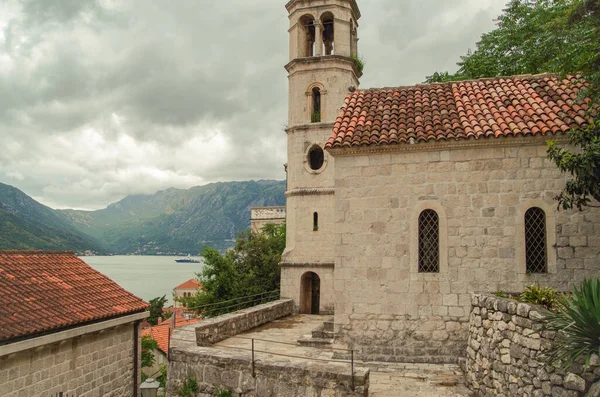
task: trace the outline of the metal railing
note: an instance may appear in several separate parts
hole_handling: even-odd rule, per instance
[[[280,289],[268,292],[240,297],[224,301],[208,304],[191,307],[186,307],[183,312],[184,314],[192,312],[199,315],[203,318],[210,318],[259,305],[277,300],[280,298]],[[176,322],[176,316],[174,313],[173,318],[173,325],[175,328]]]

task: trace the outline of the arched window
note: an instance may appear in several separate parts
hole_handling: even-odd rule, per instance
[[[321,21],[323,25],[323,44],[324,48],[323,55],[333,55],[335,50],[334,45],[334,17],[332,13],[326,11],[321,17]]]
[[[313,231],[318,231],[319,229],[319,221],[318,217],[319,217],[317,212],[314,212],[313,217]]]
[[[312,103],[311,122],[320,122],[321,120],[321,93],[319,88],[315,86],[312,90]]]
[[[304,15],[299,21],[300,28],[299,39],[299,57],[311,57],[315,55],[315,44],[316,36],[315,23],[314,18],[310,15]]]
[[[536,207],[532,207],[526,211],[524,220],[525,228],[526,273],[547,273],[547,247],[546,224],[546,216],[544,211],[540,208]]]
[[[439,272],[440,264],[439,223],[439,217],[436,211],[429,209],[422,211],[418,220],[418,262],[419,272],[426,273],[435,273]]]

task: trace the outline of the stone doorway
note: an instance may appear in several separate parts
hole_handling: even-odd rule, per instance
[[[320,278],[315,272],[307,272],[302,276],[301,281],[300,311],[301,314],[319,314],[320,300]]]

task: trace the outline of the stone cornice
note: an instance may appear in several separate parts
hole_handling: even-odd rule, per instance
[[[332,122],[319,122],[317,123],[313,123],[301,124],[289,127],[284,131],[287,133],[293,133],[299,131],[304,131],[313,129],[314,130],[319,130],[324,129],[331,130],[333,127],[334,123]]]
[[[298,65],[312,65],[316,63],[327,63],[332,65],[330,66],[318,66],[318,70],[339,69],[345,70],[334,64],[345,64],[351,67],[357,81],[363,74],[358,65],[358,61],[349,57],[338,55],[327,55],[323,56],[319,56],[296,58],[285,65],[285,69],[289,73],[288,78],[300,71],[295,70]],[[315,67],[304,70],[304,71],[312,73],[315,71]]]
[[[319,263],[309,262],[305,263],[287,262],[281,262],[279,263],[280,267],[297,268],[334,268],[336,264],[332,263]]]
[[[441,141],[412,144],[375,145],[369,146],[325,148],[332,156],[337,157],[350,156],[360,154],[385,153],[426,151],[459,149],[495,147],[532,146],[552,141],[563,144],[568,142],[568,137],[564,136],[554,136],[550,137],[501,137],[490,139],[446,141]]]
[[[39,347],[61,342],[62,341],[97,332],[142,320],[149,316],[149,312],[144,311],[90,324],[86,325],[81,325],[65,330],[61,330],[19,341],[10,343],[0,346],[0,357]]]
[[[361,15],[360,10],[356,1],[357,0],[345,0],[348,2],[356,20],[360,19]],[[290,0],[285,6],[289,14],[294,12],[296,11],[292,11],[293,7],[299,3],[300,3],[304,0]],[[314,6],[309,7],[313,9]]]
[[[298,196],[321,195],[335,195],[335,189],[331,188],[302,188],[300,189],[294,189],[290,190],[285,193],[286,197]]]

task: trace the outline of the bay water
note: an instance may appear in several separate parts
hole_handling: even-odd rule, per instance
[[[175,287],[188,280],[196,277],[195,273],[201,272],[203,265],[203,257],[192,257],[202,263],[178,263],[174,261],[180,257],[166,256],[85,256],[80,258],[95,269],[113,280],[126,290],[147,301],[156,297],[166,296],[168,303],[164,306],[169,306],[173,304],[172,292]]]

